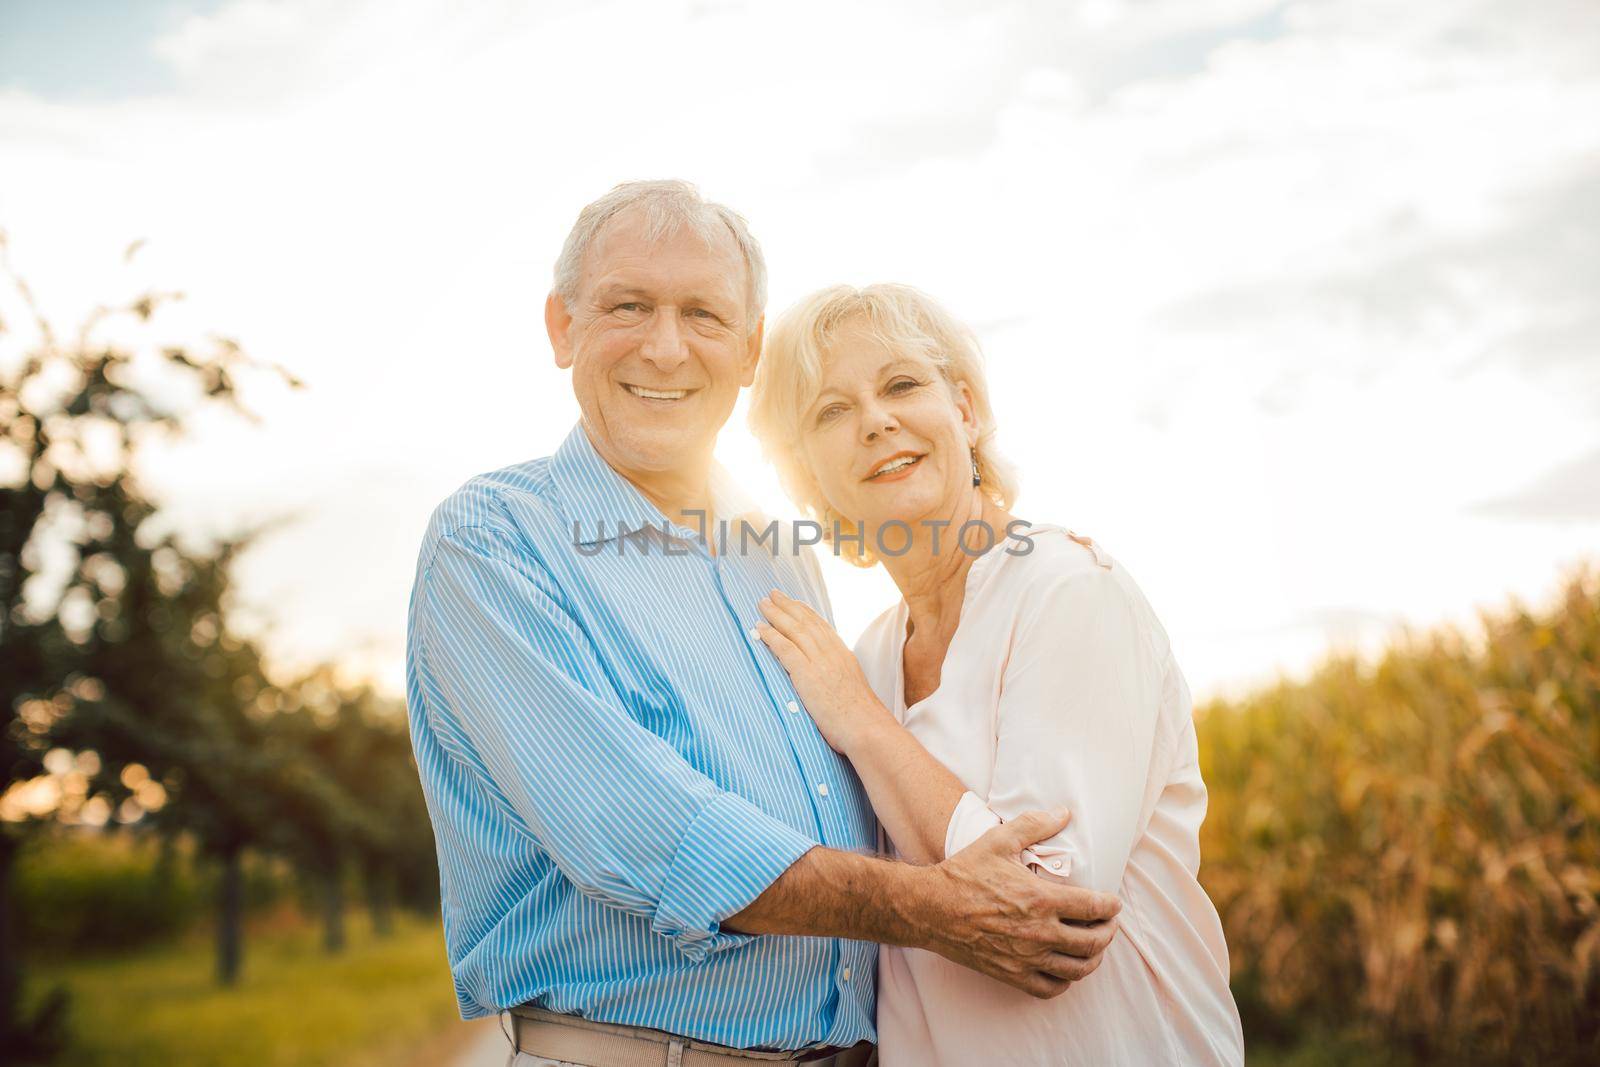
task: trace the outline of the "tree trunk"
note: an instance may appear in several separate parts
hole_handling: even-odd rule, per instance
[[[217,979],[220,985],[229,986],[236,984],[240,969],[242,952],[243,887],[242,848],[236,844],[227,846],[221,854],[222,868],[218,894],[217,961]]]
[[[323,897],[324,927],[324,950],[332,955],[342,952],[345,946],[343,881],[340,864],[334,862],[324,873]]]
[[[158,855],[154,870],[154,879],[160,890],[164,893],[170,890],[176,882],[178,857],[176,835],[170,832],[160,832],[158,838]]]
[[[13,874],[20,841],[9,829],[0,826],[0,1038],[11,1038],[22,1029],[21,1010],[21,970],[19,962],[19,945],[16,940],[13,910]]]
[[[46,1064],[58,1057],[64,1043],[67,994],[63,987],[53,988],[40,999],[29,1016],[24,1016],[22,1000],[22,971],[19,959],[21,948],[14,917],[14,872],[23,842],[20,832],[13,832],[10,827],[0,826],[0,1052],[7,1057],[4,1062],[20,1064]]]
[[[393,931],[392,905],[393,897],[393,879],[386,865],[375,864],[366,871],[365,878],[369,909],[374,933],[380,937],[388,937]]]

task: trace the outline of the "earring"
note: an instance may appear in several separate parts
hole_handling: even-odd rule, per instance
[[[976,455],[975,450],[971,450],[972,466],[972,484],[975,488],[981,485],[981,475]]]

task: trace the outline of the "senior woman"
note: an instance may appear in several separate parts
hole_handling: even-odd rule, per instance
[[[1008,509],[1015,495],[1012,475],[993,449],[994,422],[975,338],[929,298],[908,286],[824,289],[783,314],[769,335],[754,386],[751,422],[788,490],[854,563],[885,566],[903,598],[871,624],[852,653],[818,614],[775,591],[761,602],[760,637],[784,666],[828,742],[853,761],[895,852],[911,863],[937,863],[997,824],[1030,809],[1068,808],[1066,830],[1018,856],[1041,875],[1120,895],[1119,929],[1099,969],[1055,999],[1036,999],[925,951],[884,946],[879,960],[879,1048],[884,1067],[935,1064],[1240,1064],[1243,1059],[1240,1020],[1229,990],[1226,946],[1216,910],[1196,879],[1206,791],[1199,772],[1189,693],[1159,621],[1127,572],[1099,545],[1059,526],[1021,522]]]

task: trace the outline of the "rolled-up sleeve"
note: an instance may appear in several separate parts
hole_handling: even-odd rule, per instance
[[[720,929],[721,921],[741,910],[817,842],[699,774],[675,749],[628,715],[591,640],[566,609],[558,590],[539,564],[517,548],[514,532],[487,525],[457,528],[441,536],[419,579],[417,635],[421,666],[437,698],[427,701],[427,711],[446,748],[486,781],[487,790],[580,893],[650,921],[652,928],[692,959],[748,940],[750,936]]]
[[[1020,614],[1010,657],[1003,673],[996,724],[996,756],[988,802],[968,792],[957,805],[947,829],[946,853],[958,851],[994,826],[1025,811],[1066,806],[1073,815],[1064,832],[1034,846],[1025,860],[1045,873],[1087,888],[1116,892],[1148,806],[1153,761],[1158,760],[1161,674],[1133,598],[1110,571],[1096,570],[1065,578],[1037,592]]]

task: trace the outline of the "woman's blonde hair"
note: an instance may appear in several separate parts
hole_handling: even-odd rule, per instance
[[[996,427],[977,337],[926,294],[906,285],[876,284],[862,288],[840,285],[815,292],[786,310],[767,333],[752,390],[749,423],[790,497],[831,537],[834,524],[852,538],[836,545],[839,555],[865,568],[878,562],[853,521],[832,511],[803,457],[801,417],[820,392],[825,361],[838,330],[847,324],[861,323],[877,341],[895,352],[919,352],[931,360],[949,385],[967,384],[980,431],[975,452],[983,492],[1001,508],[1010,508],[1017,491],[1013,467],[998,454],[993,443]]]

